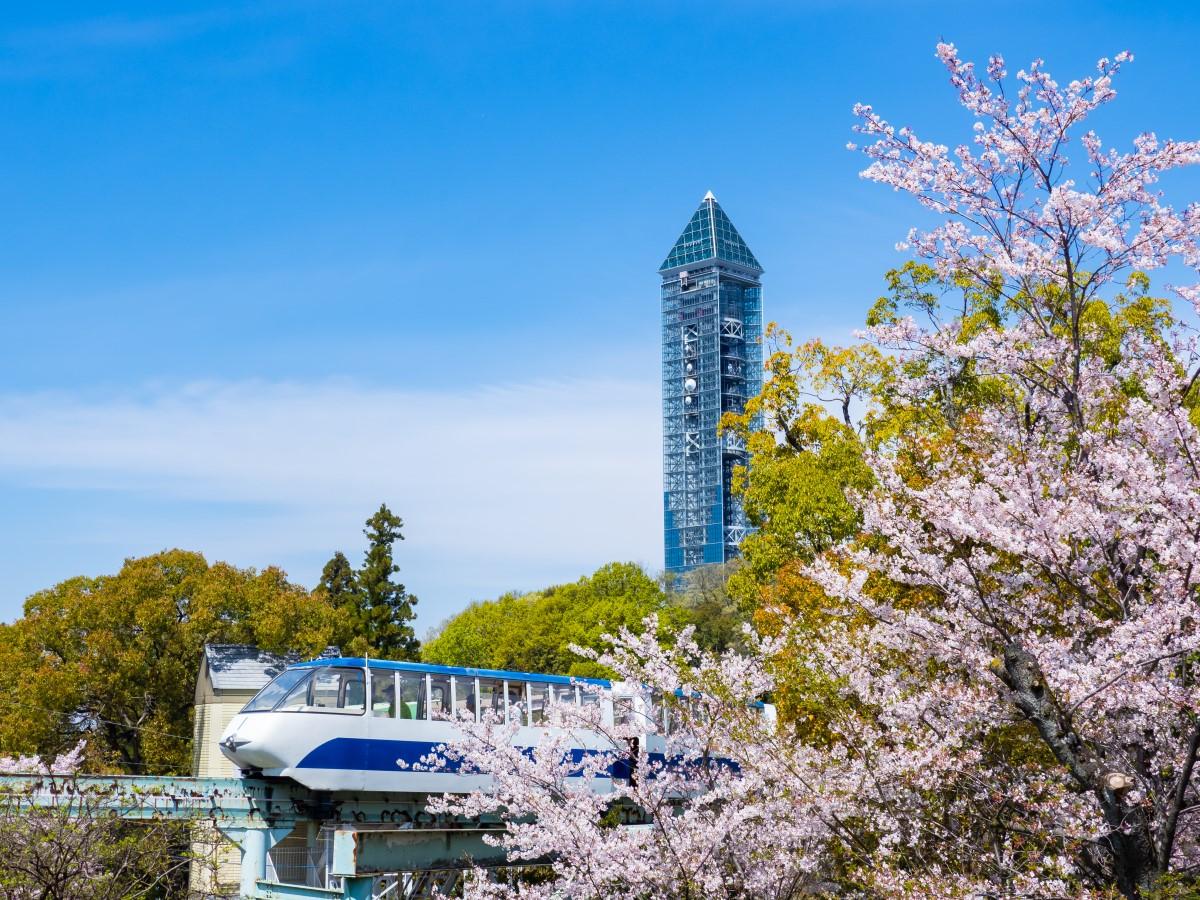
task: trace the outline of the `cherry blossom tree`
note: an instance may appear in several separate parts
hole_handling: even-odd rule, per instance
[[[1200,204],[1174,210],[1155,187],[1162,172],[1200,161],[1200,144],[1139,135],[1129,153],[1106,148],[1086,124],[1089,114],[1115,97],[1112,81],[1129,53],[1098,61],[1098,75],[1058,86],[1038,60],[1017,74],[1013,97],[1002,58],[991,57],[984,79],[947,43],[937,47],[961,103],[975,118],[973,145],[950,149],[895,128],[868,106],[856,107],[871,163],[862,176],[910,194],[944,220],[931,229],[911,231],[906,244],[945,278],[992,300],[986,322],[932,317],[924,328],[908,317],[878,324],[870,334],[904,364],[896,395],[912,403],[944,404],[968,375],[989,399],[964,407],[942,432],[903,436],[871,454],[877,487],[861,499],[866,535],[812,568],[835,610],[870,623],[856,630],[829,628],[821,649],[855,701],[876,710],[888,744],[911,743],[930,755],[926,775],[969,801],[975,826],[993,834],[992,864],[974,870],[1002,891],[1054,893],[1069,884],[1113,885],[1130,897],[1199,864],[1195,765],[1200,742],[1195,565],[1200,557],[1200,445],[1190,412],[1197,369],[1195,336],[1164,312],[1115,333],[1107,323],[1130,305],[1130,289],[1167,265],[1200,268]],[[881,736],[856,740],[871,765],[885,765]],[[929,837],[939,826],[928,815],[911,821]],[[1186,302],[1200,299],[1195,284],[1174,289]],[[871,581],[880,578],[907,591],[877,591]]]
[[[1200,560],[1200,437],[1194,424],[1200,368],[1195,333],[1149,293],[1151,274],[1200,269],[1200,205],[1175,210],[1157,188],[1162,173],[1200,161],[1200,144],[1139,135],[1128,153],[1104,147],[1087,118],[1115,97],[1113,81],[1130,54],[1099,60],[1096,75],[1059,86],[1037,60],[1011,80],[998,56],[981,76],[947,43],[936,49],[963,107],[975,117],[973,141],[951,149],[891,125],[869,106],[855,107],[869,162],[863,176],[914,196],[938,221],[903,244],[964,298],[960,312],[947,316],[933,299],[918,304],[923,324],[893,308],[874,309],[867,335],[893,361],[868,413],[905,421],[868,444],[873,483],[853,494],[862,526],[805,569],[826,595],[823,617],[754,644],[748,656],[700,654],[684,637],[674,651],[624,632],[600,659],[630,682],[703,700],[678,717],[658,760],[645,750],[651,724],[612,725],[585,710],[557,712],[565,730],[601,732],[613,750],[574,761],[564,735],[528,752],[509,748],[513,726],[463,724],[466,741],[445,751],[495,778],[494,791],[445,801],[450,812],[501,811],[511,826],[500,840],[514,861],[545,861],[549,876],[504,885],[475,879],[478,897],[791,896],[835,886],[846,897],[1159,897],[1200,868],[1200,704],[1196,582]],[[829,707],[820,732],[799,740],[786,722],[774,731],[747,713],[754,697],[777,686],[772,672],[784,646],[792,662],[821,677]],[[605,795],[588,790],[586,782],[615,766],[635,774]],[[615,827],[614,810],[639,810],[647,827]],[[1172,288],[1183,302],[1200,306],[1200,285]]]
[[[112,802],[118,787],[85,785],[75,779],[84,758],[85,743],[81,741],[76,747],[48,762],[36,756],[0,757],[0,775],[23,776],[0,786],[0,894],[12,900],[122,900],[187,896],[187,872],[194,859],[186,850],[188,834],[186,823],[156,818],[130,823],[112,814]]]

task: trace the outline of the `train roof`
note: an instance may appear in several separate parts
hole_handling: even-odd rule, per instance
[[[360,667],[367,665],[373,669],[386,669],[434,674],[459,675],[558,684],[586,683],[606,688],[611,687],[611,681],[604,679],[565,676],[504,670],[495,670],[479,668],[446,666],[413,662],[367,659],[360,657],[335,657],[316,659],[298,663],[288,668],[336,665]]]

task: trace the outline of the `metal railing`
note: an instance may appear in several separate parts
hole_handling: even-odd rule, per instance
[[[324,888],[333,887],[330,883],[328,846],[324,841],[312,847],[280,846],[271,849],[268,853],[267,878],[278,883]]]
[[[432,898],[448,898],[454,896],[454,892],[460,881],[462,873],[454,870],[433,870],[429,871],[393,874],[378,877],[375,881],[371,900],[432,900]]]
[[[328,830],[323,830],[316,844],[310,847],[281,844],[268,851],[267,880],[282,884],[340,890],[343,886],[341,876],[333,875],[329,871],[332,858],[332,842]],[[452,897],[460,882],[461,873],[454,870],[431,870],[380,875],[374,881],[372,900],[426,900]]]

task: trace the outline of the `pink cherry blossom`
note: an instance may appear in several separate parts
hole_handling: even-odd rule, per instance
[[[82,764],[87,741],[80,740],[71,750],[59,755],[50,763],[37,756],[8,756],[0,757],[0,774],[33,774],[70,775],[78,772]]]

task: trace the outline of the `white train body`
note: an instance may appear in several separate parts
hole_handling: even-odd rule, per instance
[[[545,711],[551,702],[598,703],[604,722],[612,723],[612,699],[588,688],[610,688],[609,682],[516,672],[471,669],[351,658],[319,659],[292,666],[270,683],[231,722],[220,740],[221,751],[243,771],[290,779],[313,790],[430,793],[460,793],[487,787],[487,776],[458,774],[455,763],[431,770],[421,762],[440,746],[461,739],[460,731],[444,715],[478,716],[491,711],[520,724],[512,742],[519,747],[534,747],[546,736]],[[573,732],[573,757],[611,750],[613,745],[599,733]],[[647,733],[647,750],[661,750],[662,737]],[[593,789],[603,791],[611,786],[611,777],[594,781]],[[642,702],[631,696],[630,707]]]

